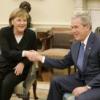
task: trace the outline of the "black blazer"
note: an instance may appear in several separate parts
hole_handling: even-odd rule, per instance
[[[84,70],[85,71],[81,72],[77,65],[77,60],[79,49],[80,43],[78,42],[73,43],[71,47],[70,52],[69,51],[68,55],[65,56],[64,59],[60,60],[54,59],[56,60],[52,59],[46,57],[44,64],[49,67],[52,67],[62,69],[70,66],[73,65],[78,68],[78,72],[76,73],[76,77],[81,79],[85,81],[85,83],[89,85],[89,86],[96,87],[100,87],[100,36],[97,35],[93,33],[91,33],[89,37],[85,51],[84,62],[83,66]]]
[[[23,62],[25,66],[24,71],[26,73],[27,73],[29,69],[32,64],[32,62],[30,62],[27,58],[23,58],[22,55],[22,51],[25,50],[36,50],[37,46],[36,41],[36,37],[35,32],[29,29],[26,29],[24,33],[24,35],[20,42],[18,44],[17,42],[14,35],[13,31],[13,27],[5,27],[1,29],[0,32],[0,43],[1,47],[2,55],[7,61],[7,63],[8,61],[10,65],[9,68],[10,69],[12,70],[14,66],[15,67],[19,62]]]

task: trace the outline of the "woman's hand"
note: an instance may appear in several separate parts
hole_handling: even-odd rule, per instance
[[[19,63],[15,66],[14,70],[15,68],[15,72],[14,72],[16,75],[17,76],[22,74],[23,73],[24,65],[23,63]]]

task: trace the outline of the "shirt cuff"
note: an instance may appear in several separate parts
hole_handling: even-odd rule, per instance
[[[43,56],[41,62],[44,63],[45,61],[45,56]]]
[[[22,53],[22,57],[25,57],[25,52],[27,51],[23,50]]]
[[[87,89],[91,89],[93,87],[86,85]]]

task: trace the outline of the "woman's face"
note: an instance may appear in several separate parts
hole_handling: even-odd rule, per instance
[[[27,19],[24,17],[17,17],[12,20],[12,24],[14,27],[14,31],[18,33],[23,33],[24,31],[27,27]]]

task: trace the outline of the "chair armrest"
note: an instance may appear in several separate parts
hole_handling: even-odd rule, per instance
[[[49,35],[46,37],[40,38],[40,41],[44,41],[52,38],[54,36],[50,34],[51,35]]]
[[[63,100],[75,100],[75,96],[70,93],[65,93],[63,96]]]
[[[40,38],[40,40],[42,43],[42,50],[46,50],[46,49],[50,48],[50,41],[53,37],[53,35],[51,33],[50,35],[46,36],[48,37]]]

